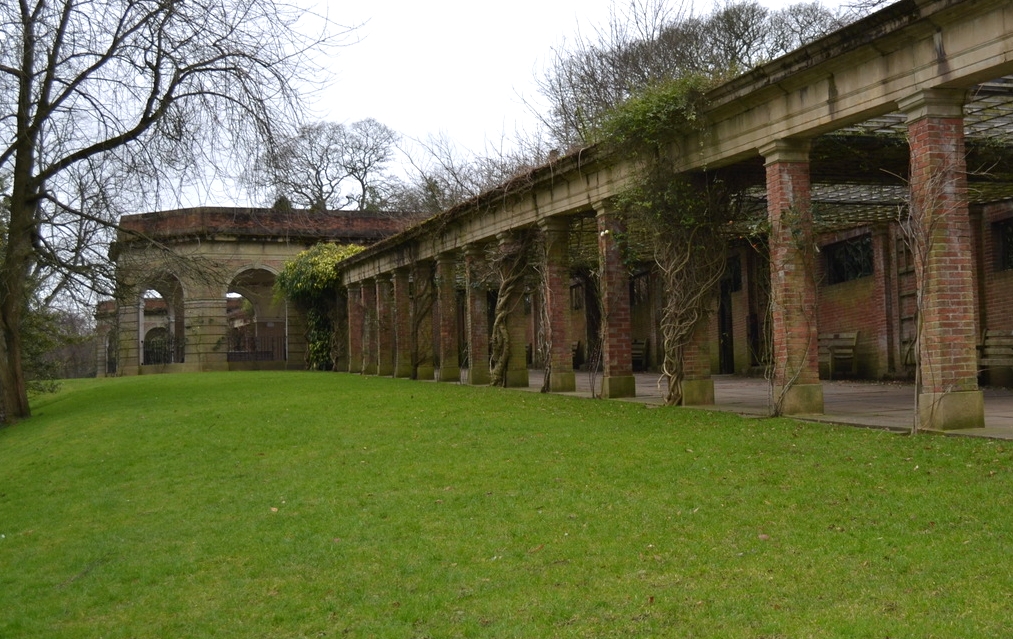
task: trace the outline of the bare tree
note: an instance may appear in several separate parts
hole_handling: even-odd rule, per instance
[[[632,0],[621,8],[613,7],[608,25],[594,29],[587,37],[578,35],[574,43],[556,48],[544,74],[536,80],[538,91],[549,104],[545,113],[539,105],[530,104],[555,144],[567,149],[595,142],[597,132],[609,113],[632,96],[655,84],[693,74],[719,79],[743,72],[843,26],[847,19],[814,2],[801,3],[773,12],[753,1],[728,2],[708,16],[693,16],[691,4],[681,0],[673,5],[664,0]]]
[[[319,122],[301,126],[295,134],[277,141],[243,176],[245,182],[256,189],[268,189],[272,198],[286,198],[294,206],[317,211],[340,208],[342,183],[349,175],[344,166],[342,155],[345,133],[343,125],[331,122]]]
[[[402,149],[409,160],[410,172],[406,180],[388,183],[389,190],[383,195],[384,206],[389,209],[413,213],[420,218],[428,217],[449,209],[496,187],[521,178],[531,170],[549,159],[549,154],[540,138],[517,136],[508,149],[505,141],[495,148],[487,148],[485,154],[479,155],[461,149],[444,135],[433,135],[425,140],[411,140],[411,145]]]
[[[378,208],[381,202],[383,185],[388,179],[383,174],[384,169],[392,160],[401,135],[374,119],[368,118],[353,123],[344,130],[342,157],[342,164],[349,178],[356,183],[358,194],[348,196],[349,203],[354,203],[359,210]]]
[[[203,175],[209,164],[219,170],[257,154],[262,141],[276,135],[280,125],[294,120],[300,107],[296,87],[316,76],[310,54],[338,43],[347,30],[320,32],[305,36],[297,23],[305,13],[271,0],[17,0],[0,4],[0,174],[10,175],[9,216],[0,273],[0,422],[10,422],[30,415],[22,367],[22,338],[19,327],[31,273],[42,265],[53,271],[85,278],[94,258],[94,235],[115,225],[119,211],[155,204],[164,193]]]
[[[378,207],[386,182],[390,179],[383,171],[394,157],[400,137],[396,132],[374,119],[366,119],[347,125],[334,122],[319,122],[301,126],[295,134],[278,139],[243,175],[243,181],[255,191],[268,191],[272,200],[284,197],[294,206],[319,211],[332,209],[353,208],[360,210]],[[355,192],[346,196],[350,183]]]

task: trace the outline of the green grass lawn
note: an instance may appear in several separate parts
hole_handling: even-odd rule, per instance
[[[518,392],[321,373],[230,373],[78,381],[34,402],[35,418],[0,431],[0,637],[525,637],[1001,637],[1013,626],[1013,444],[933,435],[909,437],[876,431]]]

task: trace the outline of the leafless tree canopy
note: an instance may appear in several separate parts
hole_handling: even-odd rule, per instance
[[[533,106],[554,143],[565,150],[593,142],[595,133],[607,114],[631,96],[653,84],[691,74],[700,74],[716,78],[729,77],[791,51],[808,42],[840,28],[847,19],[815,2],[802,2],[774,12],[753,1],[727,2],[707,16],[694,16],[688,3],[673,4],[665,0],[630,0],[627,5],[613,8],[609,23],[556,49],[543,75],[536,79],[538,90],[548,104],[547,112]]]
[[[395,156],[400,137],[396,132],[374,119],[366,119],[346,125],[334,122],[320,122],[301,126],[295,134],[278,139],[244,175],[244,180],[256,191],[267,191],[272,199],[286,197],[295,206],[315,210],[354,208],[360,210],[379,208],[390,177],[384,172]]]
[[[257,155],[262,141],[278,135],[278,127],[295,120],[299,110],[297,88],[316,75],[311,53],[339,42],[347,31],[305,33],[298,23],[305,14],[273,0],[12,0],[0,4],[0,171],[9,186],[9,215],[0,274],[0,387],[4,422],[29,414],[20,367],[21,346],[17,326],[26,295],[28,274],[60,274],[50,289],[91,283],[101,259],[102,240],[122,212],[156,207],[159,197],[204,174],[207,165],[227,170],[229,165]]]

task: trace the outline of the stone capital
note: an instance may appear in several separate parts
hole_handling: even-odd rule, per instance
[[[898,109],[906,114],[908,123],[927,117],[948,118],[963,118],[963,106],[967,98],[967,91],[963,89],[926,89],[898,101]]]
[[[782,162],[808,162],[811,144],[809,139],[779,139],[768,143],[759,148],[759,153],[765,158],[765,165]]]
[[[562,216],[550,216],[538,220],[538,227],[543,233],[564,232],[569,230],[569,218]]]

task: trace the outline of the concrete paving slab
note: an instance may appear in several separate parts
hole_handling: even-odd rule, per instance
[[[792,417],[801,420],[879,428],[901,431],[910,430],[915,412],[915,386],[911,383],[893,382],[823,381],[825,412],[820,415],[797,415]],[[722,375],[713,377],[715,388],[715,405],[695,408],[733,412],[745,416],[766,416],[770,414],[771,398],[769,384],[763,378]],[[1013,439],[1013,389],[985,388],[984,392],[985,402],[985,428],[944,432],[947,435]],[[639,373],[635,376],[637,397],[621,400],[661,406],[666,388],[659,374]],[[577,391],[565,395],[589,397],[600,394],[601,376],[578,371],[577,376]],[[531,370],[529,390],[536,391],[540,389],[544,376],[544,371]]]

